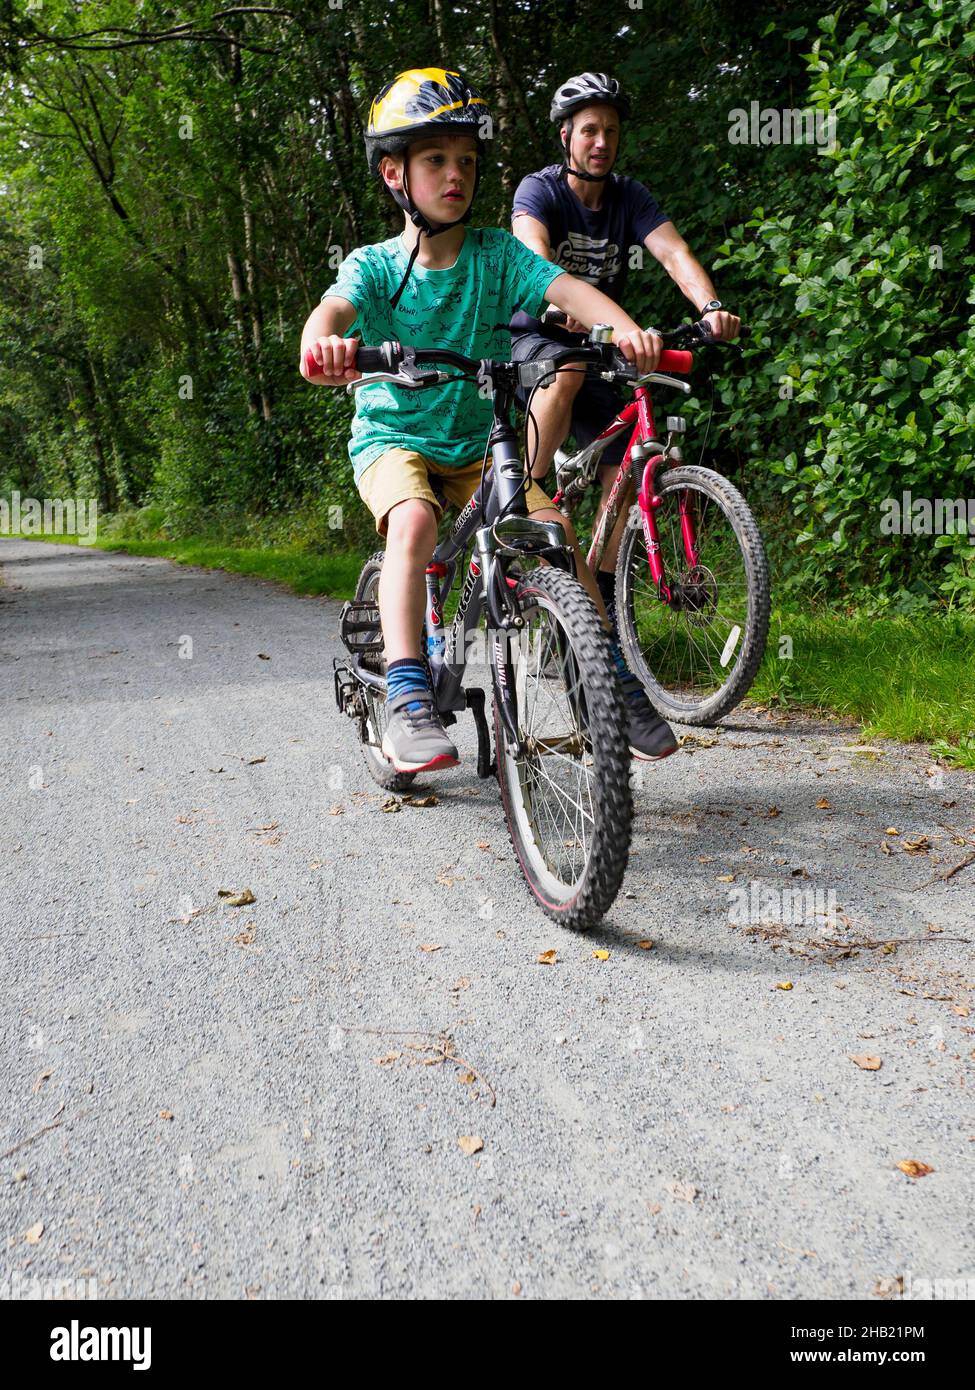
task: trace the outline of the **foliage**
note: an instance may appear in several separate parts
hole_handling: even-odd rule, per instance
[[[296,529],[309,544],[340,548],[369,543],[371,523],[355,493],[345,447],[351,404],[343,394],[310,387],[296,371],[300,329],[345,252],[389,234],[389,209],[367,177],[360,136],[371,94],[408,60],[461,66],[484,91],[496,116],[496,136],[478,197],[477,220],[505,224],[517,179],[558,156],[547,114],[551,89],[571,71],[593,66],[618,72],[634,98],[620,164],[650,187],[751,330],[742,367],[716,363],[714,424],[702,452],[737,478],[760,508],[781,593],[898,613],[927,605],[975,608],[975,550],[964,536],[882,536],[879,507],[887,496],[965,497],[972,489],[975,352],[970,224],[975,205],[972,1],[832,6],[771,0],[756,11],[733,0],[688,0],[678,25],[662,0],[608,8],[604,0],[360,1],[339,7],[229,7],[205,0],[193,7],[191,39],[177,10],[156,0],[39,0],[28,7],[0,7],[0,491],[41,495],[96,494],[103,509],[126,516],[149,505],[170,536],[284,537]],[[812,107],[836,114],[836,147],[729,142],[729,113],[756,102],[765,109]],[[650,256],[630,281],[627,305],[641,321],[676,322],[689,306]],[[345,521],[338,535],[322,521],[339,506]]]

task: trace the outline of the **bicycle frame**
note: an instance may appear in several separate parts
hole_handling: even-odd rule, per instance
[[[623,431],[632,426],[632,434],[605,505],[596,523],[587,557],[590,570],[596,573],[624,508],[628,504],[631,481],[636,492],[652,578],[662,601],[671,604],[672,591],[666,582],[655,513],[663,500],[656,493],[655,481],[660,462],[668,457],[666,448],[656,437],[650,392],[648,386],[637,386],[632,400],[623,408],[597,438],[568,461],[574,471],[591,480],[603,452]],[[696,566],[699,562],[693,518],[688,508],[686,496],[681,496],[679,510],[685,554],[689,566]],[[556,492],[554,503],[561,506],[572,483]],[[635,446],[642,450],[637,458],[631,457]],[[643,454],[644,448],[649,451],[649,458]],[[580,488],[570,498],[580,495]]]

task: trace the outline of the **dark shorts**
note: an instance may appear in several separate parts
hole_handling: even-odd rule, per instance
[[[609,383],[601,380],[586,380],[574,399],[571,426],[578,448],[583,448],[598,437],[627,402],[627,396]],[[512,360],[517,361],[528,361],[551,355],[560,350],[562,345],[543,335],[529,332],[513,336],[512,345]],[[606,448],[600,463],[617,468],[622,460],[633,429],[624,432]],[[524,410],[527,402],[527,393],[519,389],[518,400]]]

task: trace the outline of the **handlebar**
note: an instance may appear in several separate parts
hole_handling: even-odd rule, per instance
[[[694,358],[690,347],[717,346],[736,348],[736,344],[712,338],[708,323],[701,321],[684,323],[671,330],[657,330],[665,345],[654,373],[643,379],[639,370],[609,343],[594,343],[581,336],[579,346],[561,348],[553,343],[552,360],[559,365],[585,364],[595,370],[632,382],[656,377],[658,372],[686,376],[692,371]],[[418,389],[458,379],[435,369],[435,365],[455,367],[463,377],[474,377],[485,367],[501,368],[502,364],[483,363],[446,348],[414,348],[395,342],[387,342],[380,346],[359,345],[354,364],[357,371],[374,380],[380,377],[402,386]],[[539,381],[540,360],[508,365],[509,371],[523,387]],[[546,318],[547,322],[566,321],[564,313],[557,311]],[[311,374],[317,369],[312,353],[308,348],[306,358]],[[349,384],[349,391],[366,382],[354,381]]]

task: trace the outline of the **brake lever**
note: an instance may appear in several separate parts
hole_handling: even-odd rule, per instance
[[[346,389],[347,394],[352,395],[360,387],[373,382],[387,382],[395,384],[404,389],[422,389],[454,380],[454,375],[434,369],[420,370],[414,366],[412,377],[403,373],[369,373],[347,384]]]

